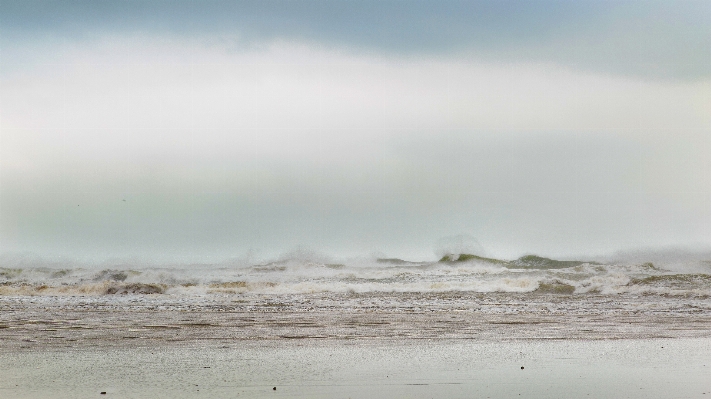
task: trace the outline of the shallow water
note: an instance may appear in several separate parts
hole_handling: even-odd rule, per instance
[[[0,296],[0,348],[44,349],[51,347],[109,347],[165,345],[182,342],[252,340],[313,339],[331,340],[406,339],[471,339],[484,340],[519,339],[711,338],[711,297],[697,297],[619,294],[615,295],[560,295],[556,294],[447,292],[443,293],[377,293],[335,293],[268,295],[264,294],[184,296],[160,295],[48,296]]]

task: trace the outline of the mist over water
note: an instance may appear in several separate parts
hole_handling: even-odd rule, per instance
[[[614,295],[623,293],[673,295],[711,295],[711,253],[674,250],[625,252],[596,258],[558,260],[529,254],[515,259],[495,259],[461,251],[440,252],[448,249],[483,249],[473,237],[458,236],[440,239],[438,252],[444,255],[437,261],[407,260],[373,254],[360,257],[341,258],[302,248],[295,249],[272,259],[258,259],[250,256],[213,262],[172,262],[131,259],[109,259],[98,263],[63,259],[45,259],[28,255],[4,255],[0,260],[0,295],[108,295],[123,294],[214,295],[394,292],[450,292],[560,294],[566,295],[579,294]]]
[[[452,2],[447,4],[302,2],[281,6],[235,2],[154,4],[137,2],[131,7],[84,3],[56,4],[39,0],[26,3],[0,2],[0,42],[4,53],[0,69],[0,264],[3,289],[38,293],[84,286],[91,292],[129,292],[128,283],[161,285],[132,289],[169,293],[218,290],[241,292],[451,291],[494,292],[614,292],[664,284],[698,286],[700,279],[678,282],[666,274],[705,275],[709,252],[655,250],[676,246],[708,250],[711,239],[711,114],[710,69],[706,50],[709,37],[708,3],[690,2],[672,9],[662,4],[522,4]],[[605,256],[621,248],[652,248]]]

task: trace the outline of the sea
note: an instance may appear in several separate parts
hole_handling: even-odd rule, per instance
[[[611,260],[560,260],[534,255],[527,255],[512,260],[492,258],[470,254],[446,254],[436,261],[418,261],[379,257],[359,257],[339,259],[307,251],[295,251],[272,260],[252,262],[244,260],[232,260],[210,263],[168,263],[129,261],[106,261],[94,263],[40,259],[28,256],[0,259],[0,295],[60,296],[85,295],[142,295],[155,294],[175,296],[270,294],[359,293],[443,293],[447,292],[492,293],[595,295],[614,296],[624,294],[680,296],[711,296],[711,254],[678,257],[650,255],[655,261],[645,259],[643,253]]]
[[[138,398],[277,398],[461,398],[562,397],[694,398],[711,396],[711,256],[640,253],[596,259],[554,259],[533,254],[505,260],[473,254],[446,254],[430,262],[373,256],[338,259],[309,251],[295,251],[271,260],[233,260],[209,263],[110,261],[95,263],[20,256],[2,258],[0,270],[0,398],[82,398],[105,397]]]

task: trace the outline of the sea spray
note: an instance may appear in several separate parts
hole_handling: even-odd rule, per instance
[[[308,251],[295,251],[270,261],[247,264],[138,264],[100,265],[42,264],[35,266],[26,263],[0,266],[0,295],[141,295],[164,294],[174,295],[247,294],[287,294],[329,292],[341,293],[394,292],[451,292],[455,291],[484,293],[499,292],[572,295],[599,294],[612,295],[626,293],[672,295],[711,295],[711,267],[707,273],[700,273],[698,269],[704,267],[704,259],[686,268],[694,272],[680,272],[679,267],[667,268],[648,262],[609,263],[585,260],[557,260],[530,254],[513,260],[489,258],[472,254],[446,254],[438,261],[421,262],[394,258],[374,258],[336,259]]]

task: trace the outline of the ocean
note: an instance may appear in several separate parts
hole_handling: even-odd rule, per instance
[[[86,264],[18,258],[0,263],[0,295],[101,295],[160,294],[181,297],[209,295],[348,293],[442,293],[446,292],[560,294],[583,295],[613,295],[626,294],[680,296],[706,296],[711,294],[711,260],[700,259],[666,260],[662,264],[645,261],[607,261],[558,260],[532,255],[512,260],[504,260],[464,254],[443,256],[439,261],[418,262],[392,258],[364,258],[334,259],[308,252],[295,252],[275,260],[252,263],[243,260],[212,263],[175,264],[129,261]]]
[[[101,263],[92,265],[19,259],[0,268],[0,398],[88,398],[103,395],[126,398],[157,397],[298,397],[308,398],[363,397],[389,398],[432,397],[572,397],[704,397],[711,394],[711,264],[704,258],[648,261],[633,259],[610,261],[558,260],[530,255],[508,261],[472,255],[448,255],[437,261],[421,262],[372,257],[335,260],[311,253],[296,253],[266,262],[234,261],[210,264]]]

